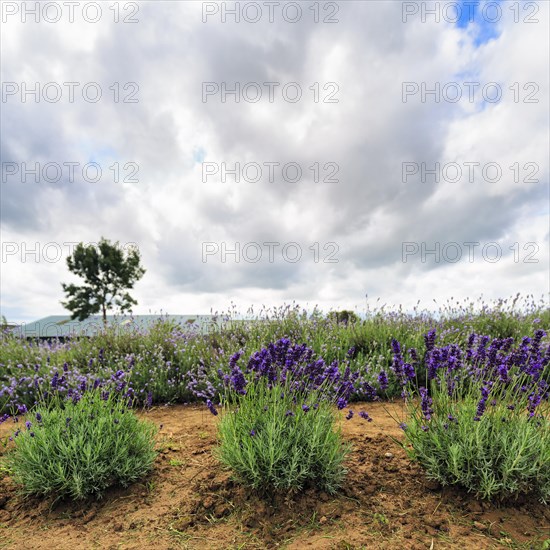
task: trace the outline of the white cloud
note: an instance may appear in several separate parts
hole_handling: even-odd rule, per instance
[[[399,2],[339,2],[339,24],[314,24],[307,9],[299,23],[203,23],[200,3],[140,2],[139,23],[126,25],[105,19],[97,23],[19,24],[14,16],[2,28],[2,80],[21,83],[74,82],[98,82],[104,94],[100,102],[22,102],[15,95],[2,104],[2,162],[100,162],[104,173],[100,182],[23,183],[14,178],[2,183],[2,239],[5,253],[13,243],[97,241],[100,236],[139,244],[147,274],[133,292],[140,303],[135,312],[205,313],[227,308],[232,299],[244,311],[251,304],[275,304],[292,301],[327,307],[364,307],[364,294],[409,307],[452,296],[508,296],[518,292],[540,295],[548,291],[548,149],[548,3],[539,3],[538,24],[515,24],[509,13],[498,25],[498,37],[477,46],[475,24],[464,30],[447,23],[402,22]],[[62,312],[60,282],[69,278],[63,257],[58,263],[26,261],[4,254],[2,266],[2,310],[16,321]],[[403,81],[432,85],[467,81],[498,82],[504,96],[499,104],[483,104],[478,93],[475,103],[439,101],[402,98]],[[479,255],[474,262],[422,262],[419,255],[402,261],[402,242],[432,243],[469,242],[497,242],[504,252],[501,261],[492,264]],[[298,163],[304,172],[299,182],[284,181],[277,166],[275,182],[261,181],[221,181],[217,175],[202,182],[201,150],[207,163]],[[465,162],[496,163],[504,170],[499,183],[485,182],[479,169],[474,182],[402,180],[402,162],[432,165],[457,162],[466,173]],[[202,82],[259,83],[264,95],[259,103],[221,101],[218,95],[202,100]],[[236,262],[231,254],[222,262],[222,242],[228,249],[256,242],[263,252],[259,263]],[[128,176],[127,162],[139,164],[139,183],[114,183],[112,165],[118,161],[121,177]],[[135,90],[123,83],[137,82],[139,103],[114,103],[112,86],[117,81],[122,98]],[[295,104],[280,98],[284,83],[299,82],[304,98]],[[520,97],[536,89],[522,86],[535,81],[538,103],[515,103],[510,88],[518,81]],[[523,247],[535,242],[537,264],[514,260],[513,243],[519,243],[516,255],[529,253]],[[303,258],[294,264],[282,255],[284,244],[298,242]],[[524,179],[536,164],[538,183],[515,181],[510,167],[516,163]],[[338,103],[313,102],[316,82],[321,99],[335,91],[336,82]],[[204,242],[215,242],[221,253],[203,258]],[[271,104],[263,82],[280,81]],[[337,183],[321,181],[333,172],[331,162],[338,164]],[[319,162],[321,182],[313,182],[313,163]],[[338,263],[322,262],[335,248],[336,242]],[[271,262],[266,242],[279,242]],[[315,246],[319,246],[320,261],[315,262]]]

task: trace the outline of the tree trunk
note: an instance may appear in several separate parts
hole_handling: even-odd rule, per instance
[[[103,302],[102,307],[103,321],[104,327],[106,330],[107,326],[106,307],[104,303]]]

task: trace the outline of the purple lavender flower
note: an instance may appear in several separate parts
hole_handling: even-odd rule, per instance
[[[247,394],[245,389],[247,382],[241,369],[237,366],[232,368],[232,373],[230,379],[234,389],[238,393],[242,395]]]
[[[477,406],[476,414],[473,421],[480,421],[481,418],[486,408],[486,403],[488,399],[491,389],[493,383],[489,382],[481,388],[481,392],[482,396]]]
[[[347,404],[347,400],[342,397],[339,397],[337,401],[337,407],[340,411],[341,410],[345,408]]]
[[[415,371],[414,367],[410,364],[406,362],[403,366],[403,373],[405,377],[409,380],[413,380],[415,377]]]
[[[507,383],[510,381],[509,376],[509,367],[507,363],[508,362],[501,362],[497,368],[497,371],[499,376],[499,380],[503,383]]]
[[[436,331],[435,329],[431,329],[428,333],[424,335],[424,339],[426,348],[426,351],[429,352],[434,348],[435,344],[436,335]]]
[[[530,355],[534,358],[540,358],[540,345],[542,340],[545,335],[546,337],[546,333],[543,329],[539,329],[535,331],[535,335],[533,339],[531,344]]]
[[[401,355],[401,347],[399,341],[394,338],[392,338],[391,343],[392,350],[394,355]]]
[[[392,339],[391,345],[393,353],[393,360],[391,368],[397,378],[400,380],[402,379],[403,369],[403,356],[402,358],[400,343],[396,339]]]
[[[354,414],[353,410],[349,408],[348,413],[345,418],[347,419],[345,420],[349,420],[353,418]]]
[[[432,403],[432,398],[428,396],[428,391],[425,387],[421,387],[419,390],[421,397],[421,407],[423,415],[426,420],[430,420],[432,415],[433,411],[431,407]]]
[[[472,351],[474,343],[475,343],[476,334],[475,333],[471,333],[468,339],[467,345],[466,356],[466,360],[469,361],[472,359],[473,355],[473,351]]]
[[[32,427],[32,423],[30,421],[26,421],[25,424],[25,425],[28,431]]]
[[[363,411],[361,411],[358,413],[360,417],[369,422],[372,422],[372,419],[367,412]]]
[[[233,369],[236,367],[237,363],[242,355],[244,354],[242,353],[244,352],[240,351],[231,356],[229,364],[231,369]]]
[[[481,364],[485,362],[486,358],[487,350],[486,352],[486,347],[490,339],[489,336],[483,335],[485,336],[482,336],[479,344],[477,349],[475,353],[475,357],[477,358],[478,364]]]
[[[535,393],[530,394],[528,398],[529,402],[528,409],[529,412],[531,417],[534,416],[536,408],[538,407],[541,402],[542,396],[539,394]]]
[[[437,375],[437,371],[439,364],[441,360],[441,351],[438,349],[433,349],[428,352],[427,359],[427,369],[428,379],[431,380],[435,379]]]
[[[378,376],[378,382],[381,390],[383,391],[387,390],[389,384],[386,372],[383,370],[381,370]]]
[[[206,402],[206,405],[209,410],[214,416],[218,415],[218,411],[216,409],[214,405],[210,399],[209,398]]]
[[[302,411],[303,409],[304,413],[307,413],[310,409],[310,408],[307,404],[303,404],[302,407]]]
[[[371,400],[373,401],[378,399],[377,391],[369,382],[365,381],[361,383],[358,383],[357,388],[357,394],[364,396],[364,400]]]

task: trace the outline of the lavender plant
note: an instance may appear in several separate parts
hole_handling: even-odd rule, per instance
[[[322,359],[316,359],[311,349],[304,345],[292,346],[289,339],[283,338],[251,356],[244,370],[239,364],[241,353],[234,354],[230,360],[230,370],[227,374],[220,370],[219,374],[224,383],[224,391],[221,404],[223,412],[218,431],[219,443],[216,453],[220,461],[232,470],[241,481],[250,486],[268,493],[280,491],[298,492],[308,486],[318,487],[332,493],[338,489],[346,473],[344,462],[350,448],[343,443],[340,430],[336,427],[337,410],[346,407],[357,377],[348,370],[341,374],[337,364],[326,365]],[[214,415],[219,413],[209,399],[206,404]]]
[[[394,341],[393,376],[400,381],[409,411],[409,421],[401,425],[412,448],[405,447],[411,457],[425,469],[428,476],[444,485],[459,485],[483,499],[502,499],[532,493],[545,503],[550,502],[550,416],[548,374],[550,367],[550,344],[544,351],[541,344],[547,333],[538,329],[533,338],[525,337],[516,346],[512,338],[499,339],[471,334],[465,349],[455,345],[437,347],[435,330],[426,334],[426,351],[423,361],[426,377],[423,385],[412,383],[416,375],[414,365],[419,363],[418,355],[413,349],[409,353],[412,362],[406,364],[399,343]]]
[[[108,487],[119,485],[126,486],[144,476],[151,468],[156,455],[154,448],[156,428],[150,423],[140,420],[128,407],[128,400],[98,388],[84,393],[79,401],[57,399],[57,403],[37,407],[26,415],[27,420],[15,432],[12,438],[13,446],[7,453],[6,464],[14,481],[21,486],[22,493],[29,495],[54,496],[56,500],[61,498],[82,499],[91,496],[100,498]],[[28,412],[22,407],[20,413]]]

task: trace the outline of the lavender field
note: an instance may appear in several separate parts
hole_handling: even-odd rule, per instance
[[[69,514],[69,527],[86,523],[92,538],[104,546],[124,536],[129,548],[155,541],[169,548],[174,540],[190,548],[186,541],[213,538],[229,546],[236,540],[246,547],[261,548],[287,540],[277,525],[292,524],[291,537],[299,545],[315,536],[341,537],[332,517],[345,517],[347,547],[407,546],[412,538],[484,548],[502,540],[488,527],[495,513],[513,546],[549,542],[544,527],[550,496],[550,311],[541,303],[519,296],[473,308],[473,303],[447,304],[435,313],[371,310],[360,316],[351,312],[312,313],[286,306],[245,321],[233,312],[207,332],[176,325],[163,316],[147,331],[111,327],[89,338],[27,340],[6,329],[2,336],[0,374],[0,489],[0,518],[9,528],[1,542],[39,544],[27,527],[27,510],[49,506],[32,520],[54,526],[51,536],[70,546],[62,518]],[[113,526],[115,536],[103,528],[113,506],[133,520]],[[417,507],[441,509],[437,515],[405,514],[413,501]],[[473,514],[467,530],[456,517],[468,517],[477,506],[487,514]],[[134,531],[145,516],[155,525],[152,531]],[[311,524],[311,509],[323,519],[323,524]],[[486,530],[486,546],[479,546],[478,533]],[[380,524],[395,526],[379,534]],[[388,490],[396,492],[388,501],[384,496]],[[249,516],[250,501],[258,512]]]
[[[399,397],[402,383],[393,363],[394,353],[391,340],[397,340],[404,351],[413,348],[423,358],[427,349],[424,336],[433,329],[437,335],[437,345],[447,350],[461,349],[466,358],[509,350],[516,345],[527,350],[536,339],[542,351],[549,343],[544,331],[550,330],[550,312],[543,301],[537,302],[531,297],[517,297],[485,304],[475,310],[473,301],[449,302],[435,312],[417,311],[386,311],[384,306],[368,310],[364,319],[338,320],[336,315],[309,314],[295,306],[263,311],[252,320],[242,321],[234,312],[219,315],[227,320],[221,327],[216,326],[206,335],[188,327],[174,326],[160,316],[157,324],[146,333],[136,330],[111,329],[92,337],[76,338],[66,341],[21,339],[5,330],[0,348],[0,410],[6,413],[18,406],[32,407],[41,396],[46,396],[53,390],[75,400],[87,389],[99,386],[125,393],[138,406],[179,402],[184,403],[219,398],[223,382],[217,371],[229,372],[231,355],[237,353],[247,358],[263,347],[284,337],[297,344],[305,343],[328,365],[336,365],[343,373],[347,368],[355,377],[353,391],[349,392],[352,400]],[[434,368],[423,363],[416,365],[415,378],[424,382],[427,369]]]

